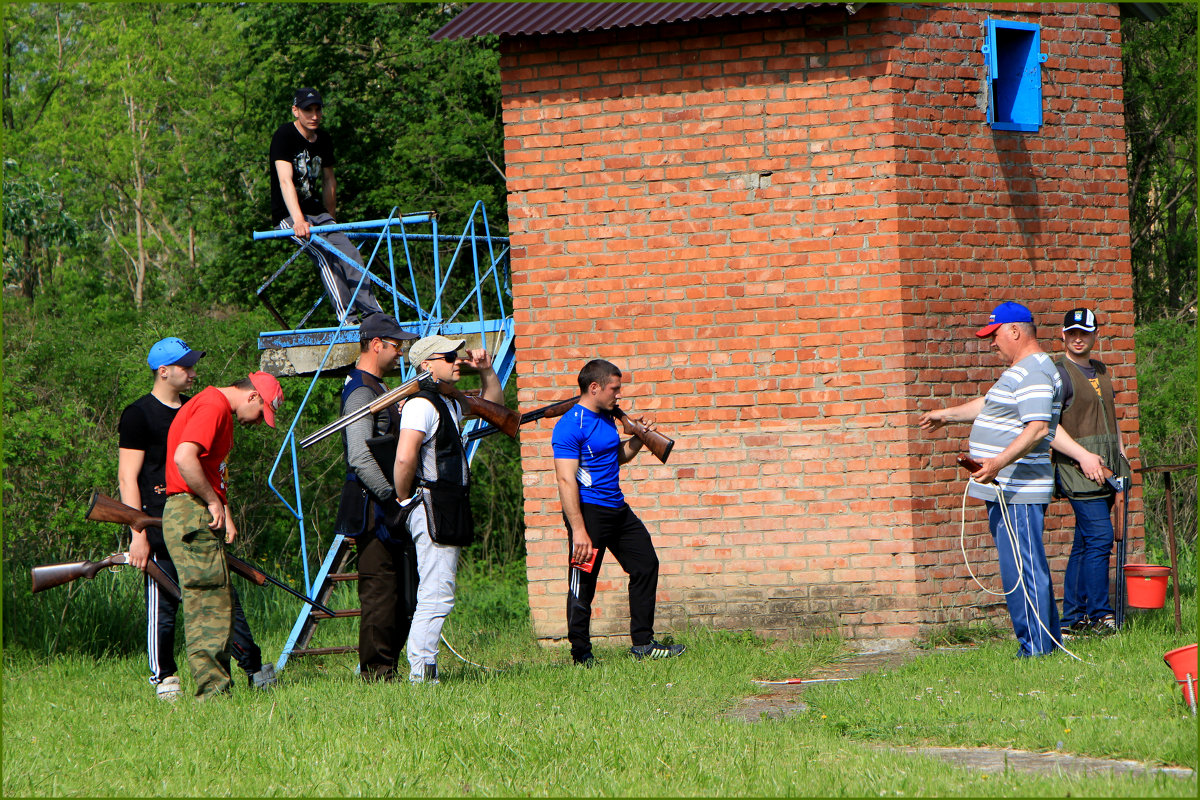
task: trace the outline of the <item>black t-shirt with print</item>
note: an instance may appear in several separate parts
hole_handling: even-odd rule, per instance
[[[121,416],[118,427],[119,448],[144,451],[144,460],[137,479],[143,510],[147,515],[161,517],[166,502],[165,471],[168,430],[179,410],[167,406],[151,394],[146,394],[126,407]],[[152,529],[147,531],[151,544],[157,548],[161,545],[161,531]],[[186,402],[189,397],[181,395],[181,401]]]
[[[336,166],[330,134],[321,128],[316,131],[316,142],[309,142],[290,121],[281,126],[272,137],[269,153],[269,169],[271,193],[271,208],[273,224],[277,224],[289,216],[280,186],[278,174],[275,168],[275,161],[286,161],[292,165],[292,180],[297,192],[302,212],[308,216],[314,216],[328,212],[323,202],[320,186],[320,179],[323,168]]]

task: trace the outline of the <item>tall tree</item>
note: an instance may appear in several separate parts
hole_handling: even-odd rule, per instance
[[[194,280],[198,237],[213,227],[210,211],[219,204],[212,183],[228,179],[219,173],[221,143],[209,134],[240,109],[240,75],[250,68],[235,48],[237,19],[230,8],[198,4],[156,5],[95,5],[9,7],[4,49],[13,56],[5,62],[5,125],[9,130],[10,152],[20,153],[23,167],[32,174],[58,172],[64,206],[95,233],[96,249],[80,261],[88,270],[101,272],[140,308],[149,295],[167,296]]]
[[[1135,304],[1138,322],[1181,315],[1194,320],[1197,297],[1196,239],[1197,205],[1196,96],[1197,6],[1191,3],[1166,4],[1167,14],[1152,22],[1131,15],[1122,22],[1126,136],[1129,152],[1130,218]]]

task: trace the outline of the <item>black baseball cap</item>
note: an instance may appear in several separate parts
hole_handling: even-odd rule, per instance
[[[293,103],[297,108],[305,109],[313,105],[323,105],[322,98],[318,91],[312,88],[300,88],[296,90]]]
[[[389,338],[399,341],[412,340],[419,338],[414,334],[405,330],[387,313],[376,312],[365,317],[360,326],[360,339],[366,341],[376,338]]]
[[[1095,315],[1090,309],[1084,308],[1077,308],[1067,313],[1064,318],[1063,327],[1063,332],[1074,329],[1079,329],[1089,333],[1096,331],[1098,326]]]

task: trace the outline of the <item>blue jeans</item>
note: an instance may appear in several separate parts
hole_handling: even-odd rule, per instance
[[[1068,499],[1075,514],[1075,530],[1073,543],[1065,573],[1062,624],[1070,625],[1085,618],[1094,621],[1115,614],[1109,603],[1109,559],[1114,540],[1114,533],[1110,513],[1111,498]]]
[[[1018,655],[1023,657],[1046,655],[1054,651],[1060,636],[1060,623],[1043,542],[1045,504],[1009,504],[1006,510],[1013,529],[1011,534],[1004,522],[999,502],[989,501],[986,503],[990,528],[998,550],[1003,589],[1007,592],[1006,603],[1020,647]]]

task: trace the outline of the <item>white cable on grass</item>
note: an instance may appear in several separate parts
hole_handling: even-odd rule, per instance
[[[1028,604],[1034,607],[1035,611],[1040,610],[1034,599],[1030,597],[1028,589],[1025,584],[1022,555],[1015,531],[1011,522],[1001,486],[998,481],[992,484],[982,484],[969,477],[963,493],[960,533],[960,545],[969,574],[984,592],[997,596],[1006,596],[1020,587]],[[1009,542],[1013,549],[1017,568],[1017,584],[1007,592],[993,592],[982,585],[972,570],[965,549],[966,499],[971,482],[981,486],[992,486],[996,493],[1002,519]],[[1085,661],[1064,646],[1061,641],[1061,632],[1057,639],[1044,625],[1039,614],[1035,612],[1034,616],[1039,626],[1051,639],[1055,645],[1077,661],[1095,666],[1094,662]]]
[[[465,663],[487,671],[504,672],[501,669],[482,665],[467,659],[456,651],[443,634],[440,637],[442,642],[457,658]]]

